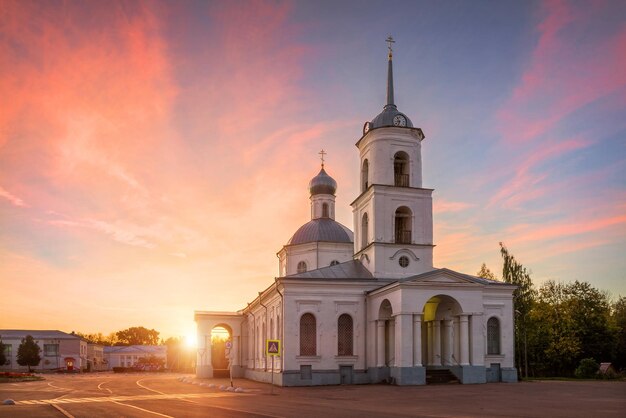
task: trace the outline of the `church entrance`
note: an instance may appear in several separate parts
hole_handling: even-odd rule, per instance
[[[460,330],[462,319],[462,309],[458,301],[451,297],[446,295],[438,295],[429,299],[426,303],[423,310],[422,341],[423,346],[422,349],[423,356],[422,363],[428,367],[433,368],[451,369],[461,365],[461,352],[462,348],[460,338]]]
[[[232,346],[232,332],[229,325],[221,324],[214,327],[211,332],[211,365],[213,369],[213,377],[229,377],[230,373],[229,369],[230,363],[229,357]]]

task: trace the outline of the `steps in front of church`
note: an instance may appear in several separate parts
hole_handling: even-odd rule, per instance
[[[460,383],[457,377],[448,369],[431,369],[426,371],[426,384],[458,384]]]

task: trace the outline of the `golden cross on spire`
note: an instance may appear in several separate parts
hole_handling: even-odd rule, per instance
[[[320,155],[322,168],[324,168],[324,157],[327,153],[322,149],[318,154]]]
[[[392,43],[395,43],[395,41],[391,35],[389,35],[386,40],[387,44],[388,42],[389,55],[391,58],[392,52]]]

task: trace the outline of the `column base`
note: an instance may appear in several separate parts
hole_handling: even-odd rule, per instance
[[[213,378],[213,367],[211,366],[197,366],[196,371],[196,377],[199,378]]]
[[[380,367],[372,367],[367,369],[367,373],[369,378],[369,383],[379,383],[384,382],[389,380],[390,376],[390,368],[386,366]]]
[[[510,383],[517,383],[518,381],[518,376],[517,369],[515,368],[502,368],[501,371],[501,382]]]
[[[426,367],[415,366],[413,367],[390,367],[390,374],[393,379],[396,385],[426,385]]]
[[[462,366],[455,366],[449,368],[452,373],[457,377],[462,384],[481,384],[487,382],[487,372],[485,366],[480,366],[464,365]]]

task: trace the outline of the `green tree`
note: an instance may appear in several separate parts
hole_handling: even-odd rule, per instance
[[[613,357],[613,363],[616,369],[619,370],[626,368],[626,297],[622,296],[612,305],[612,323],[615,328],[615,337],[616,341]]]
[[[497,276],[489,269],[485,263],[482,263],[482,264],[479,271],[477,272],[476,276],[487,279],[492,280],[498,280]]]
[[[149,366],[155,368],[161,368],[165,366],[165,360],[162,358],[151,354],[145,357],[140,357],[138,360],[138,364],[142,366]]]
[[[523,363],[526,377],[528,373],[527,346],[527,337],[531,323],[531,311],[535,298],[535,292],[529,271],[511,255],[504,244],[500,241],[501,255],[503,259],[503,268],[502,277],[503,281],[517,286],[513,293],[514,312],[516,316],[515,323],[515,339],[517,347],[517,363],[520,374]]]
[[[611,318],[610,304],[608,295],[592,287],[589,283],[577,281],[566,284],[549,280],[540,287],[536,302],[531,313],[530,343],[533,362],[542,374],[557,375],[571,375],[582,358],[591,358],[598,362],[609,360],[615,351],[616,341],[616,329]]]
[[[616,330],[611,321],[611,307],[609,295],[595,288],[588,283],[577,281],[569,283],[564,287],[566,311],[574,333],[581,343],[581,352],[577,359],[592,358],[599,362],[610,360],[616,343]]]
[[[22,366],[28,366],[28,370],[30,373],[32,367],[37,366],[41,360],[40,354],[41,350],[31,335],[27,335],[21,342],[18,348],[17,359],[17,363]]]
[[[116,334],[117,340],[116,345],[159,345],[159,332],[153,329],[150,330],[141,326],[139,327],[133,327],[119,331]]]
[[[5,346],[0,337],[0,366],[1,366],[5,365],[6,361],[7,361],[5,353]]]
[[[116,333],[111,333],[106,336],[102,332],[88,334],[80,332],[76,332],[76,336],[77,335],[87,340],[88,342],[105,346],[112,346],[116,344],[118,340]]]

